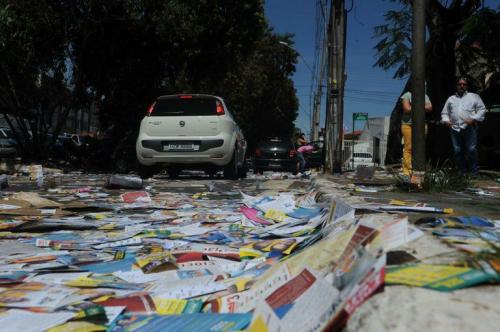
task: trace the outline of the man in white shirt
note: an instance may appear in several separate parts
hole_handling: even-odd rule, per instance
[[[441,113],[441,119],[443,124],[447,125],[450,129],[451,138],[456,162],[458,169],[463,173],[469,172],[473,175],[477,175],[479,167],[478,163],[477,140],[477,123],[484,120],[486,109],[484,104],[479,95],[467,91],[468,81],[465,77],[460,77],[457,81],[457,92],[448,98]]]

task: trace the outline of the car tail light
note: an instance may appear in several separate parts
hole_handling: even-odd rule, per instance
[[[290,149],[289,153],[289,157],[293,158],[294,157],[296,156],[297,151],[294,149]]]
[[[181,94],[180,99],[191,99],[194,97],[190,95],[182,95]]]
[[[220,101],[216,101],[216,114],[219,115],[223,115],[225,114],[224,109]]]
[[[261,157],[262,155],[262,150],[258,148],[255,150],[255,156],[257,157]]]
[[[156,103],[157,102],[153,102],[150,106],[147,111],[147,114],[145,115],[149,116],[151,115],[154,109],[154,107]]]

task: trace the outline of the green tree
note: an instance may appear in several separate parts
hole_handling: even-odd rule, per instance
[[[260,138],[272,135],[289,136],[297,113],[298,104],[290,76],[294,73],[297,54],[279,44],[280,39],[291,43],[291,36],[278,36],[268,29],[263,13],[262,1],[247,1],[243,4],[230,1],[192,1],[162,2],[136,1],[120,10],[106,2],[92,2],[93,9],[87,9],[77,31],[80,38],[75,38],[75,58],[81,59],[83,72],[99,101],[103,126],[114,128],[111,135],[123,141],[119,145],[124,155],[134,159],[133,148],[139,121],[154,98],[161,94],[188,93],[203,93],[220,95],[225,99],[244,131],[251,146]],[[113,13],[124,16],[118,23]],[[113,23],[107,23],[111,16]]]
[[[291,137],[294,129],[294,122],[297,116],[298,102],[291,77],[295,71],[295,65],[297,61],[297,53],[290,48],[280,45],[280,41],[292,44],[292,35],[277,35],[272,30],[268,30],[263,38],[256,44],[255,51],[245,64],[229,75],[219,91],[221,95],[225,95],[235,114],[249,142],[249,147],[253,148],[260,139],[273,136]]]
[[[79,104],[79,100],[73,98],[70,89],[70,81],[67,75],[66,55],[68,46],[65,30],[66,19],[59,9],[59,2],[37,1],[15,1],[1,0],[0,5],[0,107],[5,119],[14,130],[20,150],[26,155],[38,157],[46,155],[45,140],[47,132],[51,129],[53,118]]]
[[[110,141],[95,159],[103,160],[103,156],[118,158],[120,154],[134,159],[134,143],[140,121],[149,105],[158,95],[180,93],[203,93],[216,94],[225,98],[251,140],[268,135],[289,135],[296,117],[297,103],[291,77],[295,69],[296,54],[278,43],[282,39],[292,44],[291,36],[279,36],[269,30],[264,15],[262,0],[249,0],[244,3],[226,0],[178,0],[164,1],[142,0],[54,0],[26,1],[0,0],[0,105],[4,114],[15,118],[14,127],[20,128],[25,139],[24,153],[43,157],[47,149],[42,148],[47,131],[58,133],[71,111],[92,103],[97,106],[101,129],[105,131]],[[33,139],[28,133],[33,131]]]
[[[487,106],[500,104],[500,85],[498,81],[500,74],[500,39],[496,36],[500,35],[500,11],[496,11],[488,8],[484,8],[467,20],[459,36],[459,40],[456,55],[458,71],[463,74],[469,74],[473,86],[483,99]]]
[[[80,17],[74,31],[74,57],[81,59],[83,76],[87,81],[88,86],[93,89],[100,104],[101,116],[104,125],[114,125],[127,130],[137,126],[138,121],[154,98],[159,94],[186,92],[210,93],[214,91],[230,70],[237,66],[251,54],[255,42],[261,37],[264,27],[261,0],[247,1],[244,5],[229,1],[154,1],[81,1],[81,8],[76,16]],[[122,117],[125,112],[129,117]]]

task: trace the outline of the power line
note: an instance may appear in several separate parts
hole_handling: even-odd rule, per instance
[[[384,105],[393,105],[396,103],[393,101],[383,100],[379,100],[367,98],[359,98],[355,97],[345,96],[345,99],[349,100],[350,102],[365,103]]]
[[[315,74],[311,82],[310,91],[310,109],[312,110],[311,125],[311,137],[314,139],[318,139],[321,104],[326,74],[327,44],[326,38],[327,35],[328,25],[326,21],[326,17],[327,1],[320,0],[316,0],[316,15],[315,38],[314,61],[314,66],[313,66]]]
[[[370,99],[382,100],[386,101],[395,102],[399,99],[398,98],[394,98],[390,96],[376,95],[359,94],[353,93],[347,93],[348,96],[352,97]]]
[[[368,95],[377,96],[384,96],[397,98],[402,94],[397,93],[380,91],[368,90],[349,89],[345,89],[346,92],[350,92],[351,93]]]
[[[351,4],[349,9],[345,11],[348,13],[352,11],[354,4],[354,0],[351,0]]]
[[[375,95],[388,96],[392,97],[393,96],[397,98],[401,95],[400,93],[383,91],[372,90],[352,89],[347,89],[346,87],[345,91],[348,92],[357,93],[361,93],[371,95]],[[307,88],[311,85],[295,85],[295,88]],[[323,87],[325,87],[324,84]]]

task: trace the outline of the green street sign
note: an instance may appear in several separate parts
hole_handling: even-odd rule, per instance
[[[368,113],[353,113],[353,119],[354,121],[359,120],[368,120]]]

